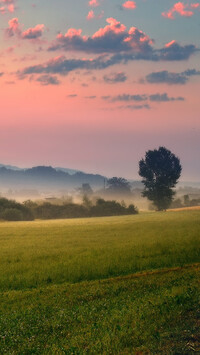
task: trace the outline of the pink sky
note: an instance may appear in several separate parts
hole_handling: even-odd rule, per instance
[[[167,5],[138,1],[134,2],[119,1],[112,5],[107,0],[90,2],[77,0],[71,4],[65,4],[60,0],[59,8],[51,1],[49,8],[46,0],[41,5],[38,1],[32,6],[21,0],[8,2],[0,0],[0,5],[5,8],[0,11],[1,25],[0,44],[1,126],[0,135],[1,163],[23,166],[42,165],[61,166],[99,173],[111,176],[116,175],[137,179],[138,161],[144,155],[146,150],[164,145],[180,157],[183,164],[183,174],[182,179],[199,180],[200,166],[198,159],[200,145],[199,100],[199,87],[200,79],[198,26],[199,22],[199,2],[179,3],[170,0]],[[156,30],[152,25],[156,20],[160,30]],[[150,24],[147,11],[152,19]],[[75,11],[78,5],[81,11]],[[91,10],[93,15],[88,19]]]

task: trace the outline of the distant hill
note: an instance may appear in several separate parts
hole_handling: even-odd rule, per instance
[[[72,169],[59,167],[55,167],[56,170],[59,171],[67,172],[68,174],[72,175],[78,172],[82,172],[81,171]]]
[[[66,168],[60,167],[42,166],[38,166],[30,168],[20,168],[16,166],[0,164],[0,190],[11,189],[35,189],[43,191],[46,190],[50,190],[75,189],[79,187],[84,183],[89,183],[93,189],[99,189],[103,188],[105,176],[97,174],[92,174],[73,169]],[[196,188],[200,188],[200,183],[189,182],[185,182],[181,181],[177,186],[179,188],[188,186]],[[135,189],[139,189],[143,188],[143,184],[138,180],[130,180],[131,187]]]
[[[92,188],[99,188],[103,187],[104,181],[104,176],[96,174],[89,174],[74,170],[74,173],[72,174],[73,169],[69,169],[59,168],[54,168],[50,166],[38,166],[26,169],[22,169],[10,166],[6,166],[1,164],[0,169],[0,189],[4,188],[13,189],[37,189],[41,190],[48,189],[71,189],[79,187],[84,183],[89,183]]]
[[[15,170],[24,170],[20,168],[15,166],[9,165],[0,164],[0,168],[4,167],[5,168]]]

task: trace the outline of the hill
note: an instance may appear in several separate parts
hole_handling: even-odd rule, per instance
[[[0,169],[0,188],[15,189],[60,189],[64,188],[71,189],[79,187],[84,183],[88,183],[94,188],[102,188],[104,184],[104,176],[96,174],[88,174],[83,172],[75,171],[72,175],[72,171],[67,172],[68,169],[61,169],[44,166],[37,166],[32,168],[26,169],[14,169],[9,167],[2,166]]]

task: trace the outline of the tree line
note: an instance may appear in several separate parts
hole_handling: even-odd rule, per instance
[[[84,196],[82,204],[75,203],[71,202],[64,202],[60,204],[51,203],[47,202],[40,203],[29,200],[22,203],[18,203],[15,201],[4,198],[0,198],[0,220],[15,221],[28,221],[38,219],[57,219],[89,217],[113,216],[126,215],[131,215],[139,213],[137,209],[133,204],[126,206],[124,202],[120,203],[114,200],[107,201],[101,198],[97,198],[95,202],[91,200],[86,196]]]

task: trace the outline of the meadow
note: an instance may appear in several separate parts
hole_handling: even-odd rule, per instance
[[[88,353],[131,354],[167,353],[186,354],[200,351],[200,311],[199,307],[200,295],[199,273],[200,269],[200,210],[171,212],[147,213],[131,216],[27,222],[0,222],[0,353],[5,354],[84,354]]]

